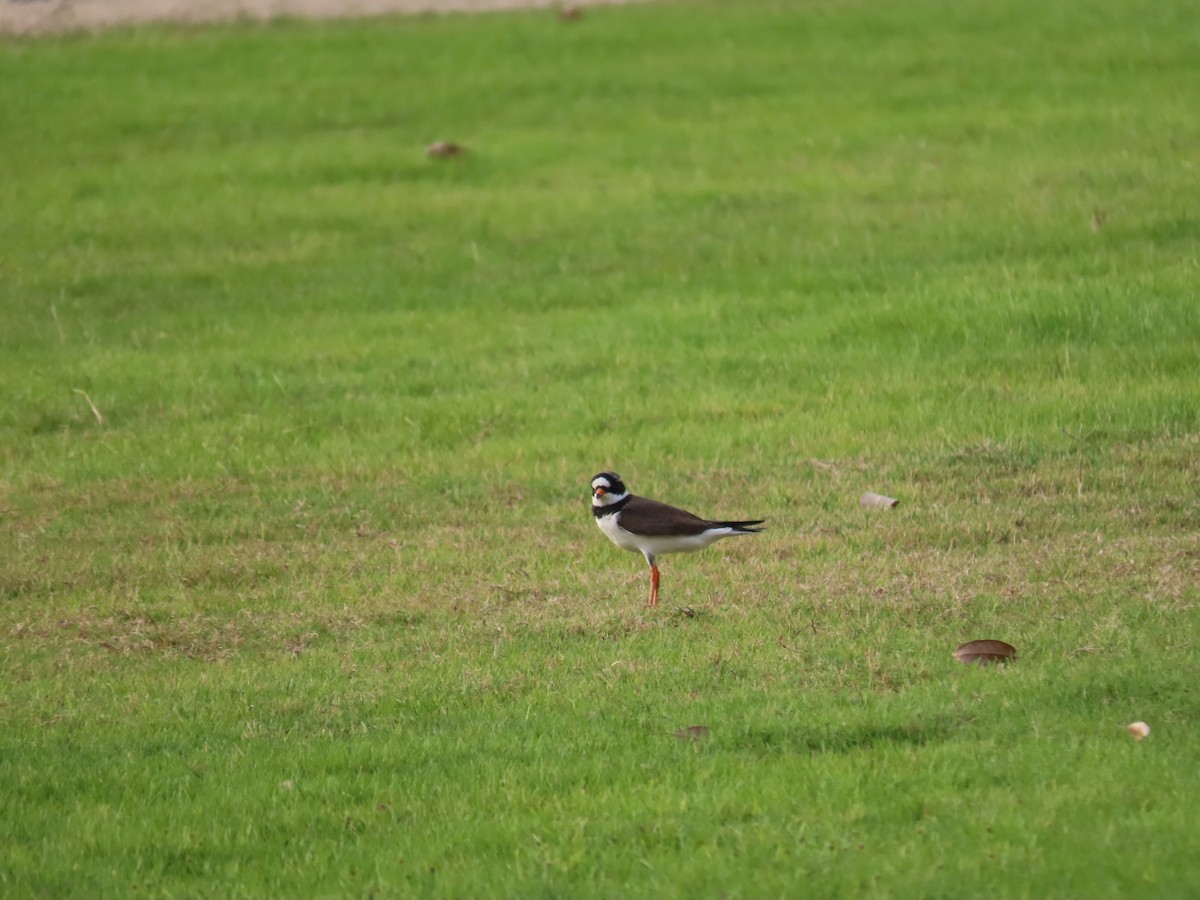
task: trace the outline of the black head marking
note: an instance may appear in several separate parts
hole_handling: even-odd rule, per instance
[[[626,493],[626,488],[620,476],[613,472],[601,472],[591,478],[591,483],[594,488],[598,479],[602,479],[608,483],[605,487],[606,492],[614,495],[618,495]]]

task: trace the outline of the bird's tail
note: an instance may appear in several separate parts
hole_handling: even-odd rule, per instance
[[[743,521],[723,521],[713,522],[712,525],[716,527],[726,527],[731,529],[734,534],[753,534],[761,532],[763,529],[755,526],[761,525],[767,520],[745,520]]]

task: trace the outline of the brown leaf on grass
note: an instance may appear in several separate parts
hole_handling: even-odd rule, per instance
[[[579,7],[571,5],[565,5],[559,8],[558,17],[564,21],[578,21],[582,16],[582,11]]]
[[[1140,742],[1146,738],[1150,732],[1150,727],[1146,722],[1138,721],[1128,725],[1127,729],[1134,739]]]
[[[1095,209],[1092,214],[1090,222],[1092,232],[1099,232],[1104,225],[1107,219],[1107,213],[1100,209]]]
[[[426,154],[432,158],[450,158],[460,156],[466,152],[466,148],[452,141],[436,141],[426,147]]]
[[[1003,641],[983,639],[970,641],[962,644],[954,651],[954,658],[964,664],[984,665],[1013,660],[1016,658],[1016,649],[1011,645]]]
[[[705,740],[710,735],[710,730],[707,726],[701,725],[694,725],[675,731],[673,734],[677,739],[698,742]]]
[[[892,508],[897,506],[900,500],[876,493],[870,492],[864,492],[860,498],[860,505],[864,508]]]

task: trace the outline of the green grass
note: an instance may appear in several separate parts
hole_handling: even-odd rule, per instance
[[[6,897],[1187,897],[1200,893],[1194,822],[1200,730],[1199,304],[1200,30],[1189,2],[754,2],[598,8],[572,26],[544,13],[136,30],[0,42],[0,643],[6,687],[0,697],[0,894]],[[721,517],[769,516],[766,534],[663,563],[663,605],[647,612],[644,563],[611,547],[589,520],[587,480],[613,467],[636,491]],[[1006,669],[964,669],[950,655],[961,640],[1005,638],[1022,654]],[[436,138],[465,142],[468,158],[439,164],[422,152]],[[856,500],[867,489],[902,498],[897,510],[865,513]],[[670,733],[700,723],[712,733],[696,745]],[[1123,730],[1135,718],[1154,728],[1140,745]]]

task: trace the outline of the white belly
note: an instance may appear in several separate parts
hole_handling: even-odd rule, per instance
[[[681,536],[648,536],[636,535],[620,527],[619,514],[601,517],[596,520],[599,527],[618,547],[630,551],[657,556],[670,553],[698,551],[710,545],[719,539],[734,533],[731,528],[714,528],[697,535]]]

